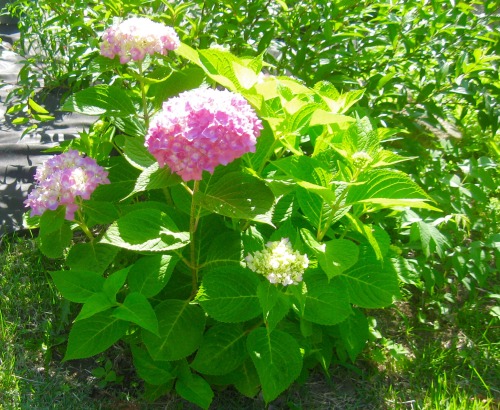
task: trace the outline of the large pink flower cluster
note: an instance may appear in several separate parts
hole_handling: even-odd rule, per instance
[[[146,139],[146,147],[157,160],[161,167],[167,165],[185,181],[201,179],[204,170],[212,173],[215,167],[220,164],[225,165],[246,153],[255,151],[256,139],[260,134],[262,124],[255,112],[243,97],[230,91],[199,88],[185,92],[164,102],[162,111],[153,118]]]
[[[173,28],[143,17],[132,17],[122,22],[107,29],[104,34],[100,48],[102,56],[113,58],[118,55],[123,65],[131,60],[138,61],[143,60],[146,54],[152,55],[155,53],[166,55],[168,51],[178,48],[179,44],[179,39]]]
[[[55,210],[61,205],[66,206],[66,213],[65,218],[69,220],[74,220],[74,213],[78,210],[77,197],[84,199],[89,199],[92,193],[98,185],[109,183],[108,177],[108,172],[102,167],[97,164],[95,160],[89,157],[83,157],[79,155],[78,151],[72,150],[55,156],[45,161],[43,165],[37,168],[35,179],[37,183],[34,190],[31,191],[25,203],[26,207],[31,207],[31,215],[42,215],[45,210]]]

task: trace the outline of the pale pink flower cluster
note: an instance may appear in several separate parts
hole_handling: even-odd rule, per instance
[[[179,39],[173,28],[143,17],[132,17],[122,22],[107,29],[104,33],[100,49],[102,55],[109,58],[113,58],[118,55],[123,65],[131,60],[138,61],[143,60],[146,54],[152,55],[155,53],[166,55],[169,50],[175,50],[179,45]]]
[[[99,184],[109,184],[108,176],[108,172],[102,167],[97,164],[95,160],[89,157],[83,157],[79,155],[78,151],[72,150],[52,157],[46,161],[37,170],[35,176],[36,184],[35,189],[31,191],[25,203],[26,207],[31,207],[31,215],[42,215],[45,210],[55,210],[61,205],[66,206],[66,213],[65,218],[69,220],[74,220],[74,213],[78,210],[77,197],[84,199],[89,199],[92,193]]]
[[[247,267],[253,271],[263,275],[268,279],[270,283],[275,284],[279,283],[285,286],[296,284],[302,281],[304,270],[308,267],[309,263],[307,255],[301,255],[298,251],[294,251],[288,238],[282,238],[280,241],[268,242],[264,250],[256,252],[245,257]]]
[[[260,134],[262,123],[251,106],[241,95],[225,90],[220,90],[200,88],[185,92],[164,102],[162,111],[152,119],[146,139],[146,147],[157,160],[161,167],[167,165],[185,181],[201,179],[203,170],[213,173],[215,167],[220,164],[225,165],[246,153],[255,151],[256,140]]]

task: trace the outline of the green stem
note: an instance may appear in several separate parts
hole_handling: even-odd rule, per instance
[[[142,61],[138,62],[138,66],[140,77],[139,83],[140,85],[142,101],[144,120],[145,124],[145,128],[148,129],[149,127],[149,114],[147,104],[146,93],[146,89],[144,81],[142,63]]]
[[[199,267],[196,261],[196,251],[195,234],[198,226],[199,216],[198,207],[195,202],[195,195],[199,188],[199,181],[194,181],[194,184],[192,192],[192,198],[190,214],[190,266],[192,274],[192,293],[193,297],[197,292],[198,288],[198,273]]]
[[[75,221],[90,240],[92,241],[94,240],[94,236],[93,235],[89,229],[83,221],[83,219],[80,211],[78,211],[78,215],[79,219]]]

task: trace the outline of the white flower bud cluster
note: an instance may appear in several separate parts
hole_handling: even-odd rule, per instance
[[[358,168],[363,169],[373,162],[373,158],[367,153],[363,151],[359,151],[359,152],[354,153],[351,157],[354,166]]]
[[[288,238],[282,238],[280,241],[268,242],[265,249],[246,256],[245,260],[249,269],[265,276],[271,283],[275,284],[280,283],[285,286],[297,284],[301,281],[304,270],[308,267],[309,263],[307,255],[303,255],[293,249]]]

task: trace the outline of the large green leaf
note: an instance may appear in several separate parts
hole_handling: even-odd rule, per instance
[[[71,269],[78,270],[83,270],[96,272],[102,274],[113,260],[117,253],[118,249],[109,245],[93,242],[87,243],[78,243],[72,246],[66,258],[66,263]]]
[[[267,281],[263,281],[258,285],[257,294],[262,310],[265,323],[270,331],[274,330],[278,323],[285,317],[289,310],[291,305],[287,296],[281,292],[277,286]]]
[[[136,115],[136,109],[129,96],[122,88],[116,86],[104,85],[97,85],[97,86],[86,88],[72,95],[66,100],[61,109],[64,111],[70,111],[88,115],[104,115],[121,116]]]
[[[111,223],[118,218],[119,214],[114,204],[108,201],[84,201],[82,207],[83,212],[89,219],[87,223],[88,226],[92,226],[98,224],[104,225]]]
[[[96,293],[89,297],[83,305],[78,315],[75,320],[75,322],[85,319],[89,318],[98,313],[103,312],[113,307],[117,304],[115,300],[110,298],[105,292],[101,291]]]
[[[167,215],[156,209],[140,209],[127,213],[110,226],[101,240],[101,243],[106,243],[115,246],[131,250],[142,252],[163,252],[183,247],[187,245],[189,241],[189,233],[179,231],[175,224]]]
[[[301,373],[303,361],[299,345],[295,339],[289,334],[279,330],[275,330],[270,333],[264,328],[257,328],[248,335],[247,342],[247,348],[251,358],[256,368],[262,387],[263,396],[266,404],[273,400],[293,383]]]
[[[204,409],[208,410],[212,401],[214,394],[210,385],[207,381],[197,374],[190,374],[189,376],[179,377],[175,386],[176,391],[180,396]]]
[[[252,398],[256,396],[260,389],[260,382],[258,374],[256,368],[249,356],[246,361],[239,368],[234,371],[231,375],[234,379],[234,386],[239,392],[247,397]]]
[[[203,244],[200,248],[200,259],[203,261],[201,265],[202,269],[212,268],[216,266],[234,264],[240,265],[242,257],[241,254],[242,251],[241,246],[240,233],[226,229],[224,225],[215,223],[221,219],[214,214],[215,218],[204,218],[203,223],[202,236],[199,241]]]
[[[351,187],[346,199],[346,204],[355,204],[362,203],[373,207],[377,209],[381,208],[404,207],[414,207],[431,209],[436,210],[436,208],[426,202],[432,199],[414,182],[404,173],[395,171],[378,169],[374,170],[362,175],[358,180],[361,184],[355,185]]]
[[[44,212],[40,218],[40,229],[38,239],[41,252],[50,258],[58,258],[63,256],[64,250],[70,245],[73,234],[69,225],[65,219],[66,208],[63,206],[59,206],[55,211],[47,210]]]
[[[130,196],[145,191],[155,189],[161,189],[178,184],[181,180],[179,176],[171,171],[168,167],[160,168],[157,162],[156,162],[141,172],[137,180],[133,190],[129,195]]]
[[[369,324],[365,315],[359,310],[354,310],[354,314],[341,323],[339,325],[340,334],[343,342],[343,345],[347,352],[352,362],[356,361],[357,356],[362,352],[370,335]]]
[[[305,296],[305,301],[302,308],[303,310],[302,314],[305,319],[311,322],[327,326],[334,325],[343,321],[353,313],[349,301],[349,294],[346,286],[342,281],[337,278],[328,280],[322,272],[318,272],[306,276],[304,280],[307,286],[307,292]]]
[[[133,292],[128,294],[123,303],[113,311],[112,317],[127,321],[132,322],[138,325],[156,335],[158,335],[158,321],[155,312],[151,306],[151,305],[145,296],[137,292]]]
[[[203,311],[199,306],[191,304],[187,301],[168,299],[156,306],[155,311],[158,322],[159,336],[145,330],[142,333],[144,342],[147,348],[149,353],[154,360],[159,360],[172,361],[181,359],[193,353],[199,346],[202,339],[205,326],[205,316]]]
[[[134,167],[138,169],[143,170],[147,168],[156,163],[155,158],[150,154],[145,145],[143,137],[132,137],[126,136],[121,139],[123,140],[118,139],[118,142],[117,142],[123,153],[123,157]]]
[[[131,267],[128,278],[128,284],[131,291],[140,293],[146,297],[151,298],[160,292],[168,282],[179,258],[171,255],[155,255],[151,256],[145,256],[136,261]]]
[[[146,350],[142,349],[135,345],[131,345],[131,348],[134,366],[139,376],[148,383],[155,385],[161,385],[174,379],[173,370],[171,364],[165,361],[154,361],[150,356]]]
[[[205,192],[198,191],[195,195],[194,200],[209,211],[222,215],[234,218],[247,219],[270,223],[270,216],[265,214],[271,209],[274,202],[274,196],[272,192],[263,181],[250,175],[239,172],[230,172],[223,175],[213,183],[209,185]]]
[[[105,280],[100,274],[91,271],[77,270],[69,270],[65,271],[55,271],[50,273],[57,288],[65,298],[73,302],[80,303],[84,303],[93,295],[102,290]]]
[[[107,277],[103,285],[103,290],[108,296],[112,300],[116,300],[117,293],[121,290],[124,285],[128,275],[129,269],[130,271],[130,266],[127,267],[114,272]]]
[[[412,223],[411,227],[410,236],[412,240],[419,239],[421,243],[424,254],[428,259],[434,251],[441,257],[444,255],[444,250],[450,247],[450,244],[448,240],[436,227],[431,224],[421,220]]]
[[[343,239],[334,239],[324,243],[323,247],[323,252],[316,252],[316,256],[321,267],[330,279],[356,264],[358,259],[359,251],[358,247],[354,242]]]
[[[229,373],[237,368],[245,361],[246,357],[245,340],[246,334],[240,324],[227,324],[221,323],[215,325],[208,330],[204,336],[203,341],[191,365],[192,368],[201,373],[211,375],[223,375]]]
[[[372,249],[367,246],[361,246],[361,254],[357,264],[338,276],[347,284],[351,303],[363,308],[380,308],[388,306],[400,295],[398,279],[396,272],[390,263],[384,263],[378,259]]]
[[[196,299],[207,313],[211,317],[219,321],[232,323],[243,322],[257,316],[262,313],[256,292],[259,282],[257,274],[247,269],[240,266],[220,266],[209,271],[204,274],[200,289]]]
[[[112,310],[108,310],[97,314],[89,318],[74,323],[69,334],[67,350],[65,355],[64,360],[78,359],[90,357],[102,352],[118,341],[126,332],[128,328],[128,323],[115,318],[111,317]]]

